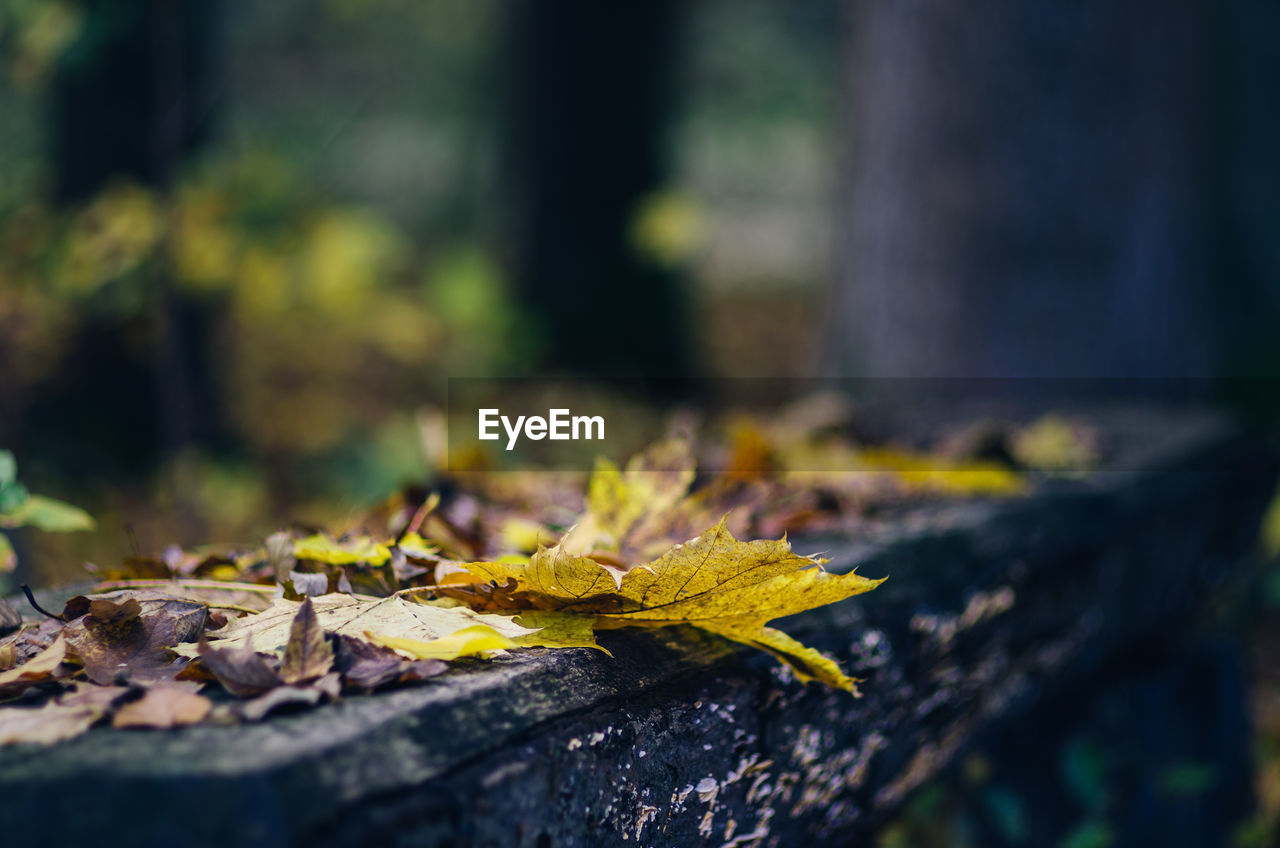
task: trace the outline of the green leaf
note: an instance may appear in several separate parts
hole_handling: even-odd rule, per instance
[[[13,481],[6,483],[0,483],[0,517],[11,513],[27,501],[29,494],[25,486],[17,481]]]
[[[16,554],[6,534],[0,533],[0,573],[12,572],[16,566],[17,559]]]
[[[95,529],[95,523],[91,516],[84,510],[61,501],[37,495],[32,495],[16,509],[4,517],[3,524],[10,527],[25,526],[32,526],[47,532],[72,532]]]
[[[16,482],[16,461],[12,453],[7,450],[0,450],[0,488],[7,486]]]

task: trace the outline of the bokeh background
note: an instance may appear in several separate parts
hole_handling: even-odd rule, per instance
[[[0,445],[15,451],[24,483],[92,511],[100,529],[73,536],[16,535],[22,566],[52,580],[78,575],[79,563],[177,544],[258,538],[292,518],[327,525],[429,471],[421,410],[444,403],[447,377],[574,375],[670,380],[684,376],[1071,377],[1271,378],[1280,364],[1280,158],[1280,12],[1262,0],[1040,3],[994,0],[943,9],[913,2],[813,0],[653,0],[643,3],[500,0],[8,0],[0,11]],[[973,760],[954,785],[925,794],[917,818],[887,835],[916,845],[962,843],[973,810],[1017,824],[1017,801],[987,792],[983,762]],[[1238,845],[1266,845],[1280,816],[1280,764],[1260,758],[1257,817]],[[1059,756],[1083,798],[1106,770],[1086,740]],[[1260,750],[1280,746],[1274,676],[1256,683]],[[1264,378],[1234,401],[1265,417],[1277,397]],[[1108,844],[1106,830],[1073,830],[1076,848]]]
[[[0,157],[0,442],[14,449],[31,486],[73,497],[103,518],[102,540],[126,544],[115,514],[126,515],[142,546],[261,535],[287,517],[328,518],[425,474],[415,411],[444,399],[446,377],[561,373],[774,376],[811,374],[818,346],[817,307],[833,269],[844,11],[830,2],[652,4],[652,9],[567,8],[545,20],[528,4],[335,0],[331,2],[144,4],[35,1],[7,5]]]

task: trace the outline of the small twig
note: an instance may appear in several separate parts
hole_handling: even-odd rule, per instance
[[[274,585],[269,585],[224,581],[194,579],[138,579],[136,580],[126,580],[106,581],[95,585],[95,591],[107,591],[119,589],[156,588],[173,588],[202,589],[214,591],[233,591],[263,594],[272,594],[275,590]]]
[[[432,492],[417,509],[409,522],[396,540],[396,544],[400,543],[407,535],[417,533],[428,515],[439,505],[440,499],[438,492]]]
[[[22,583],[20,587],[24,593],[30,605],[38,612],[50,618],[64,622],[67,620],[59,614],[52,613],[40,606],[35,599],[32,591],[28,584]]]
[[[244,606],[229,604],[223,604],[205,603],[204,606],[208,609],[212,609],[229,610],[253,614],[257,614],[263,611]]]
[[[138,541],[133,525],[130,523],[125,523],[124,529],[133,552],[133,556],[140,557],[141,553]]]

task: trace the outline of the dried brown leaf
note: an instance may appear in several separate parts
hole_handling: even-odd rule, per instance
[[[398,679],[406,663],[395,651],[352,636],[340,635],[334,667],[342,676],[347,685],[359,689],[370,691]]]
[[[147,690],[140,699],[126,704],[117,711],[112,722],[114,727],[168,728],[200,722],[208,715],[212,707],[212,701],[197,693],[198,684],[171,683],[158,685]]]
[[[329,672],[334,663],[334,654],[318,621],[311,599],[307,597],[300,606],[290,628],[289,639],[284,649],[280,670],[280,677],[287,684],[295,684],[318,678]]]
[[[51,702],[39,708],[12,708],[0,710],[0,746],[21,743],[48,745],[78,736],[89,728],[106,714],[108,708],[88,705],[72,706]]]
[[[237,707],[236,714],[245,721],[260,721],[269,714],[282,708],[291,707],[295,708],[314,706],[325,700],[332,700],[338,697],[341,686],[338,673],[333,672],[308,684],[280,686]]]
[[[23,664],[0,673],[0,697],[7,697],[17,694],[30,687],[51,680],[66,657],[67,642],[60,634],[47,648]]]
[[[198,646],[198,656],[204,665],[229,692],[240,697],[255,697],[282,685],[280,677],[252,647],[216,648],[203,640]]]

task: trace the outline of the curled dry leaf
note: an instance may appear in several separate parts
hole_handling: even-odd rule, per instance
[[[279,686],[264,694],[237,706],[234,711],[242,720],[259,722],[272,712],[284,708],[313,706],[323,701],[336,699],[340,691],[339,675],[335,672],[326,675],[308,684]]]
[[[72,597],[65,606],[61,617],[68,621],[87,615],[93,617],[97,623],[108,624],[136,616],[155,619],[154,623],[160,630],[156,637],[168,639],[171,644],[196,641],[204,626],[208,606],[204,602],[148,589],[124,589],[107,593]],[[169,585],[179,586],[176,582]]]
[[[290,626],[290,635],[284,650],[280,670],[280,676],[285,684],[295,684],[318,678],[328,673],[333,666],[334,654],[317,619],[311,599],[307,598],[299,607],[296,615]]]
[[[59,669],[66,656],[67,642],[60,633],[49,646],[25,663],[0,674],[0,698],[8,697],[19,693],[32,686],[51,680]]]
[[[280,677],[252,647],[234,647],[218,648],[205,641],[198,643],[198,656],[203,664],[230,693],[239,697],[255,697],[282,685]]]
[[[435,659],[408,661],[402,658],[396,651],[360,638],[343,635],[338,638],[335,667],[349,687],[366,691],[371,691],[387,684],[399,681],[419,681],[443,673],[447,668],[446,663]]]
[[[87,730],[107,713],[107,708],[89,705],[69,706],[54,701],[37,708],[13,708],[0,710],[0,745],[24,743],[48,745],[78,736]]]
[[[301,596],[316,596],[326,594],[328,590],[329,578],[327,574],[319,573],[306,573],[295,571],[291,571],[288,576],[288,580],[297,594]]]
[[[17,743],[48,745],[75,737],[86,731],[109,713],[112,707],[128,690],[123,687],[105,687],[90,685],[78,685],[55,700],[35,708],[16,708],[0,710],[0,746]]]

